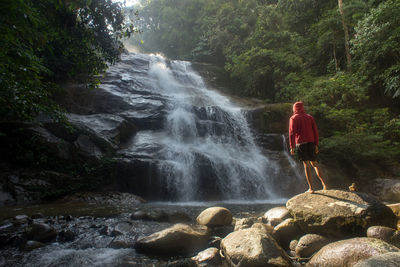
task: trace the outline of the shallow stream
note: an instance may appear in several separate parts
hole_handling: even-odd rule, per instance
[[[185,223],[194,224],[199,213],[206,208],[214,206],[222,206],[228,208],[235,218],[257,217],[261,216],[269,209],[275,206],[281,205],[285,202],[284,198],[272,201],[244,202],[184,202],[180,203],[156,202],[151,203],[110,205],[75,203],[56,203],[26,206],[4,207],[0,208],[1,220],[0,233],[12,223],[14,216],[23,215],[42,217],[32,220],[36,223],[45,223],[57,229],[57,240],[48,243],[43,247],[28,251],[15,247],[4,247],[0,252],[0,266],[126,266],[163,266],[178,259],[165,257],[144,255],[136,252],[134,248],[113,248],[114,241],[122,241],[126,244],[134,244],[135,240],[164,229],[182,220]],[[130,215],[139,211],[149,214],[152,219],[140,220],[134,218]],[[71,240],[65,240],[60,232],[69,232],[74,233]],[[20,231],[29,225],[20,225]],[[165,215],[169,215],[169,221],[164,220]]]

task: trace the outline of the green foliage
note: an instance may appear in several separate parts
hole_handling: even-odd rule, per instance
[[[262,98],[268,102],[304,101],[309,112],[314,115],[319,125],[322,139],[321,157],[343,159],[351,161],[370,160],[376,158],[386,159],[400,157],[399,131],[399,110],[395,108],[397,102],[380,97],[379,92],[385,92],[396,99],[400,94],[400,29],[399,25],[400,2],[396,0],[379,1],[351,0],[343,1],[344,17],[352,44],[351,50],[353,57],[352,71],[347,70],[344,31],[337,1],[293,0],[249,0],[243,1],[211,0],[189,0],[185,1],[169,0],[143,1],[143,39],[148,50],[162,52],[175,58],[208,61],[225,67],[235,86],[230,89],[237,94]],[[270,113],[266,112],[264,117],[269,118]]]
[[[379,5],[377,8],[372,9],[368,15],[362,20],[358,24],[356,28],[356,35],[352,42],[353,46],[353,52],[357,60],[358,70],[365,81],[370,82],[375,90],[382,90],[387,94],[395,98],[400,96],[400,49],[399,45],[400,41],[400,19],[398,15],[400,12],[400,2],[396,0],[388,0]]]
[[[0,65],[0,115],[5,121],[21,120],[26,121],[34,118],[41,111],[60,114],[57,105],[52,101],[52,97],[59,88],[55,85],[69,79],[76,79],[95,82],[94,75],[98,75],[107,67],[107,63],[113,63],[117,60],[122,48],[121,38],[134,32],[133,26],[125,24],[121,6],[109,0],[77,0],[69,1],[47,0],[40,1],[28,0],[17,0],[13,1],[2,1],[0,5]]]

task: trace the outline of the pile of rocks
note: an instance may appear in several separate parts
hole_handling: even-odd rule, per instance
[[[230,211],[222,207],[214,207],[206,209],[198,216],[196,225],[178,224],[171,227],[138,240],[135,245],[136,250],[140,252],[161,255],[188,255],[192,257],[176,263],[176,266],[290,266],[296,265],[315,266],[377,266],[400,266],[400,232],[396,230],[398,218],[391,209],[374,198],[362,193],[334,190],[318,191],[313,194],[305,193],[295,196],[287,202],[286,207],[276,207],[266,212],[262,218],[232,218]]]

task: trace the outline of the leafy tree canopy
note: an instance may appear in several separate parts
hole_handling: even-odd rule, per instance
[[[132,25],[125,24],[122,5],[108,0],[72,0],[68,1],[50,0],[15,0],[11,1],[1,1],[0,6],[0,66],[0,115],[3,120],[30,120],[41,111],[53,113],[60,109],[51,99],[57,89],[57,85],[69,79],[78,79],[86,82],[90,80],[94,82],[93,77],[101,72],[107,67],[107,63],[113,63],[117,60],[122,48],[121,38],[132,33],[134,29]]]

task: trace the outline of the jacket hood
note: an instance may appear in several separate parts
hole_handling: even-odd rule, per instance
[[[295,104],[294,102],[293,108],[293,112],[294,114],[298,114],[305,113],[304,106],[303,102],[296,102]]]

